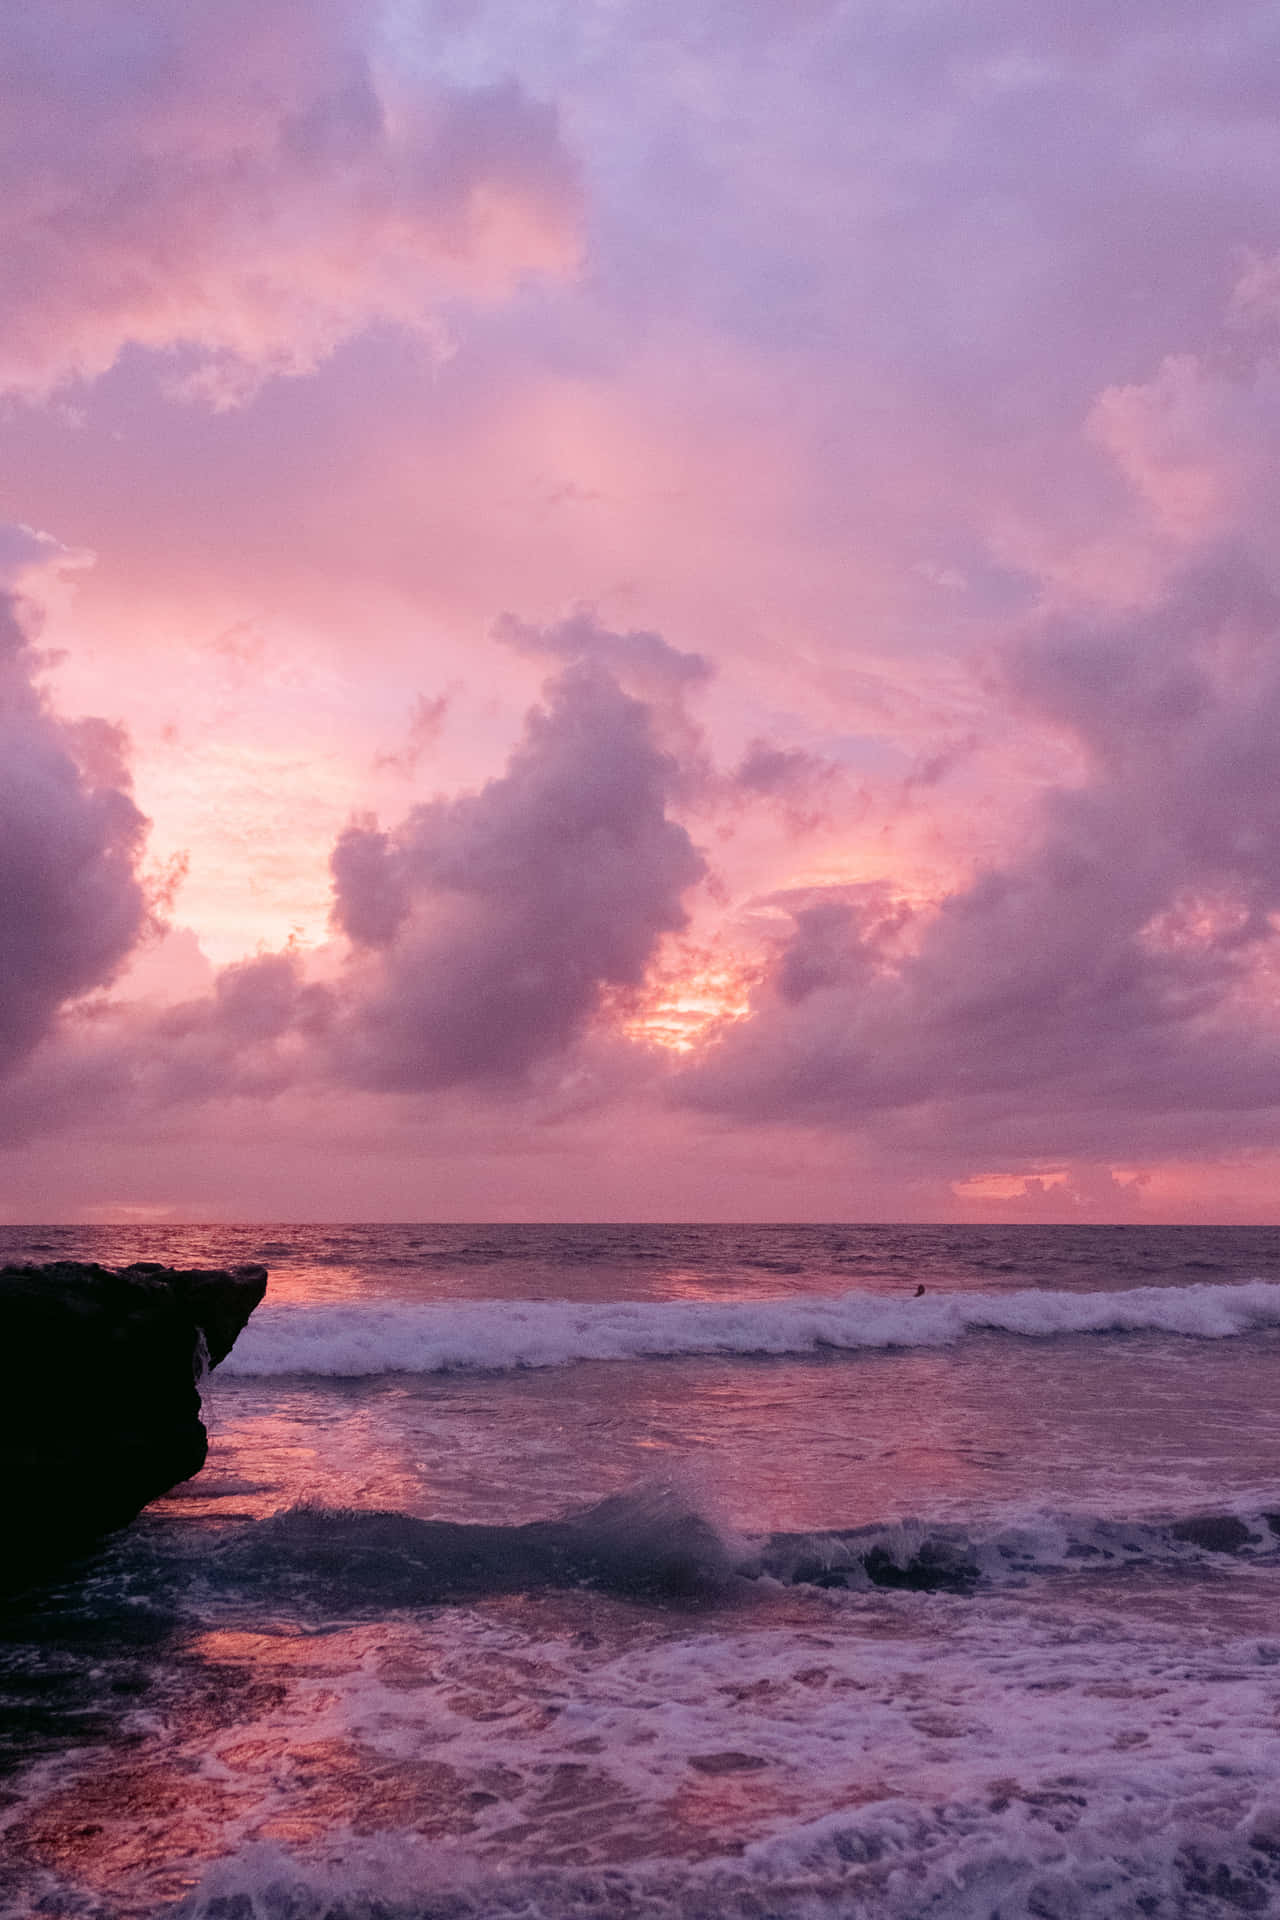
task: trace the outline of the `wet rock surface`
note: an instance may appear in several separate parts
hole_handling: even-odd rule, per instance
[[[0,1586],[20,1585],[132,1519],[151,1500],[200,1470],[208,1439],[200,1415],[198,1376],[225,1356],[267,1287],[265,1267],[182,1271],[145,1262],[117,1270],[73,1261],[0,1269],[0,1496],[3,1500]]]

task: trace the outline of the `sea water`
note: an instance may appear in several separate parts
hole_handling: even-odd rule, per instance
[[[205,1391],[209,1466],[51,1589],[8,1606],[0,1731],[0,1914],[111,1920],[388,1920],[582,1916],[1042,1920],[1280,1912],[1280,1230],[1107,1228],[375,1227],[0,1229],[0,1258],[269,1265],[269,1297]]]

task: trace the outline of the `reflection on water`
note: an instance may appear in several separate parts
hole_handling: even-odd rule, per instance
[[[20,1828],[8,1834],[8,1880],[32,1887],[42,1872],[113,1896],[112,1913],[129,1920],[189,1891],[208,1862],[250,1840],[323,1847],[339,1829],[360,1836],[391,1831],[498,1855],[563,1864],[632,1858],[673,1843],[693,1857],[721,1849],[725,1823],[795,1799],[795,1791],[758,1777],[768,1763],[726,1761],[718,1747],[648,1800],[616,1772],[602,1736],[578,1724],[570,1698],[575,1676],[602,1675],[606,1700],[619,1690],[608,1678],[611,1662],[699,1631],[685,1616],[662,1620],[596,1596],[572,1595],[544,1604],[517,1600],[431,1619],[401,1619],[309,1636],[221,1626],[196,1632],[174,1649],[148,1708],[125,1715],[98,1753],[77,1753],[28,1801]],[[659,1733],[648,1724],[635,1729],[644,1774],[653,1772]]]
[[[850,1526],[903,1517],[974,1517],[1030,1504],[1108,1512],[1177,1511],[1258,1490],[1263,1505],[1280,1480],[1280,1405],[1272,1391],[1280,1334],[1239,1341],[1171,1342],[1148,1336],[1051,1342],[974,1336],[961,1347],[790,1359],[690,1359],[596,1364],[491,1376],[447,1375],[263,1381],[213,1378],[207,1405],[214,1444],[207,1473],[275,1489],[235,1506],[258,1514],[298,1503],[392,1507],[424,1517],[516,1523],[606,1496],[652,1474],[655,1455],[667,1471],[683,1462],[704,1498],[736,1528],[752,1531]]]
[[[1241,1278],[1280,1279],[1280,1228],[1195,1228],[855,1226],[460,1226],[454,1225],[292,1226],[134,1226],[124,1227],[0,1227],[0,1260],[91,1259],[117,1265],[141,1258],[188,1266],[262,1262],[270,1266],[272,1299],[338,1302],[366,1297],[432,1299],[769,1299],[795,1293],[860,1291],[907,1296],[922,1282],[931,1290],[1007,1290],[1028,1286],[1080,1290]]]
[[[503,1599],[306,1633],[255,1628],[248,1599],[169,1647],[145,1706],[123,1711],[111,1738],[49,1774],[5,1839],[10,1912],[30,1914],[47,1877],[110,1896],[113,1917],[138,1920],[192,1887],[208,1862],[256,1841],[276,1841],[322,1861],[362,1838],[391,1835],[437,1887],[470,1863],[507,1870],[731,1857],[793,1823],[897,1801],[965,1805],[992,1821],[1036,1819],[1038,1807],[1073,1825],[1097,1807],[1132,1804],[1136,1782],[1147,1822],[1170,1819],[1209,1766],[1225,1809],[1254,1793],[1280,1694],[1280,1650],[1231,1632],[1254,1633],[1261,1586],[1242,1571],[1180,1584],[1184,1610],[1176,1623],[1149,1616],[1139,1578],[1067,1575],[1025,1600],[757,1590],[746,1603],[700,1615],[641,1607],[586,1592]]]

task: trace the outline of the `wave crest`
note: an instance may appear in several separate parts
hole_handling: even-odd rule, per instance
[[[706,1513],[691,1489],[677,1481],[643,1484],[561,1517],[512,1525],[427,1520],[398,1511],[296,1507],[245,1527],[202,1561],[202,1574],[220,1586],[345,1611],[370,1605],[414,1607],[552,1587],[586,1586],[640,1599],[715,1602],[758,1581],[861,1591],[876,1588],[966,1594],[1065,1570],[1208,1565],[1221,1556],[1273,1562],[1280,1554],[1280,1511],[1227,1512],[1133,1519],[1041,1512],[1014,1524],[931,1523],[912,1519],[848,1529],[738,1536]]]
[[[219,1370],[223,1376],[317,1375],[342,1377],[547,1368],[583,1362],[683,1356],[765,1356],[946,1345],[978,1332],[1030,1337],[1148,1332],[1215,1340],[1280,1327],[1280,1283],[1251,1281],[1083,1293],[1062,1291],[951,1292],[904,1300],[863,1293],[732,1303],[627,1301],[584,1305],[572,1302],[501,1300],[446,1305],[402,1303],[264,1306],[260,1308]]]

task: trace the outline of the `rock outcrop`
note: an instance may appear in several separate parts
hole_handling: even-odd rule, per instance
[[[20,1583],[132,1519],[146,1503],[201,1469],[208,1449],[197,1384],[206,1367],[222,1360],[266,1290],[266,1268],[250,1265],[227,1271],[182,1271],[144,1262],[119,1270],[61,1261],[50,1265],[0,1268],[0,1586]]]

